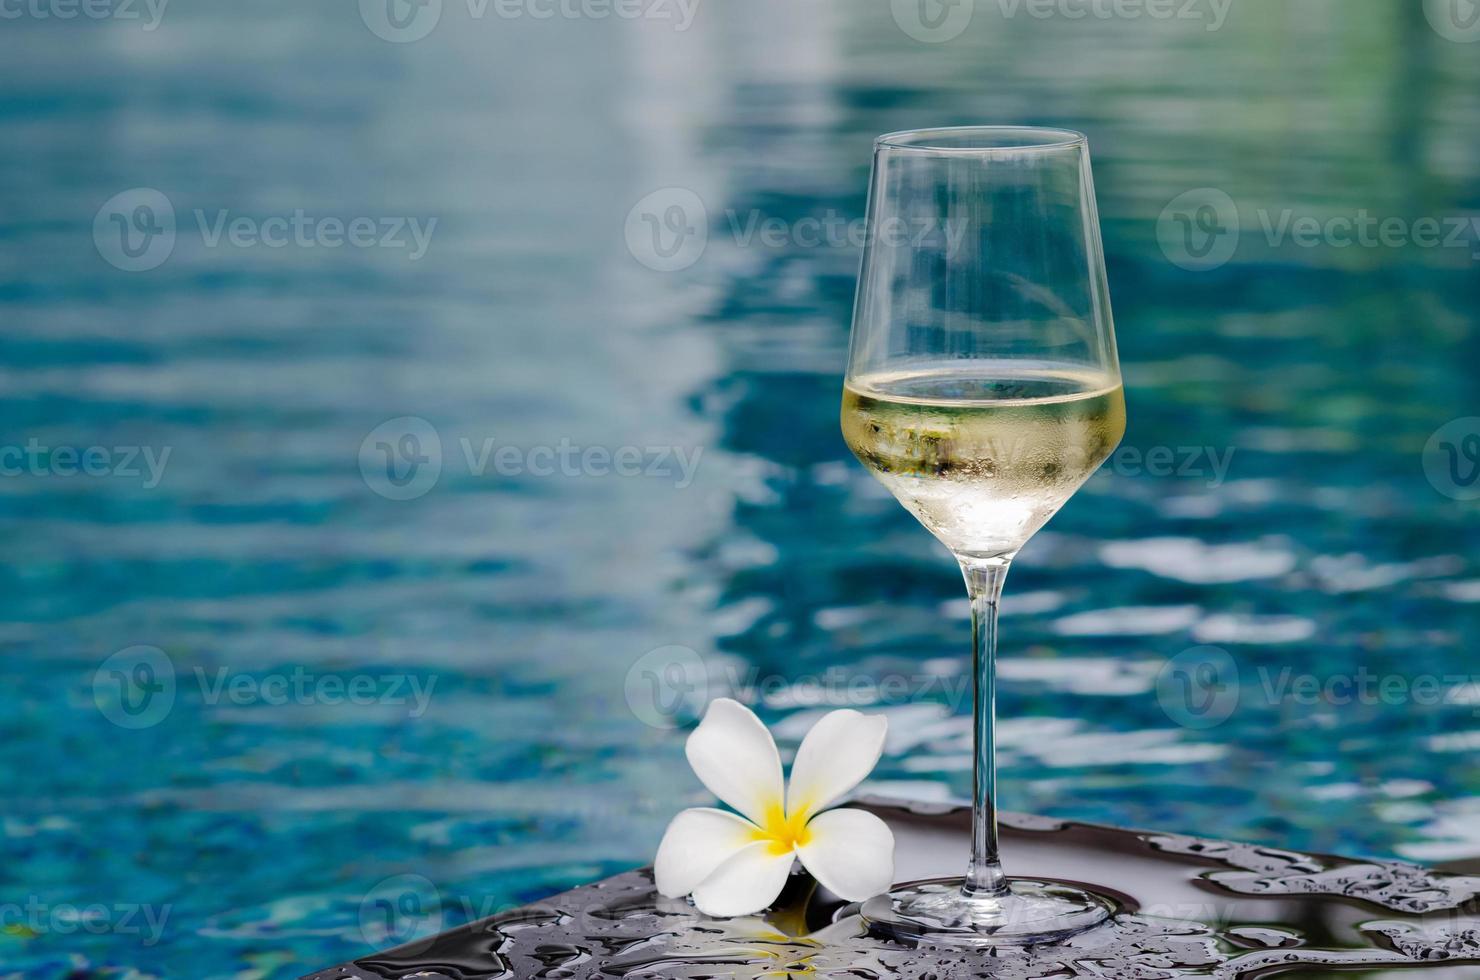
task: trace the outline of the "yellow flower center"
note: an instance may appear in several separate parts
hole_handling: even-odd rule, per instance
[[[765,819],[754,833],[754,839],[768,841],[770,854],[779,857],[807,844],[812,836],[807,826],[807,807],[799,807],[796,813],[788,816],[782,803],[778,802],[767,808]]]

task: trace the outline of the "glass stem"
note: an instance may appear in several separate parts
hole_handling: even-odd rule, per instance
[[[995,734],[995,662],[999,603],[1012,555],[989,558],[959,557],[970,600],[973,644],[974,704],[974,772],[971,858],[963,891],[968,897],[979,898],[999,897],[1008,894],[1008,885],[1000,863],[996,807]]]

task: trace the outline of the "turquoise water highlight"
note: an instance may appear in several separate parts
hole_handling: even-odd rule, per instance
[[[682,761],[682,724],[703,696],[740,693],[793,745],[825,701],[890,712],[892,740],[871,789],[920,797],[963,796],[969,785],[966,603],[950,558],[847,454],[836,421],[857,254],[845,229],[860,216],[873,135],[932,123],[1033,123],[1085,130],[1093,152],[1130,416],[1123,450],[1022,553],[1007,586],[1001,693],[1004,805],[1064,817],[1435,863],[1480,855],[1475,664],[1480,532],[1464,447],[1479,409],[1476,236],[1426,247],[1422,218],[1445,224],[1480,213],[1480,47],[1441,35],[1420,4],[1235,3],[1223,20],[1036,16],[981,1],[957,37],[922,41],[900,4],[705,3],[684,31],[664,18],[503,18],[448,1],[425,38],[384,41],[353,6],[216,3],[168,6],[160,20],[17,18],[0,33],[0,448],[0,657],[1,877],[0,976],[296,976],[435,924],[449,925],[649,860],[668,817],[707,798]],[[1365,215],[1401,221],[1388,243],[1342,245]]]

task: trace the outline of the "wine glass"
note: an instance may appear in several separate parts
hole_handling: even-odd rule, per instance
[[[868,233],[857,292],[841,417],[843,435],[856,456],[922,524],[955,555],[965,577],[972,615],[975,749],[972,852],[965,877],[909,883],[865,903],[860,912],[873,930],[897,939],[970,946],[1046,942],[1066,937],[1102,922],[1114,907],[1109,900],[1063,883],[1006,878],[999,857],[995,807],[994,674],[998,603],[1011,560],[1114,450],[1125,431],[1124,404],[1086,138],[1068,130],[992,126],[932,129],[883,135],[876,141],[868,204]]]

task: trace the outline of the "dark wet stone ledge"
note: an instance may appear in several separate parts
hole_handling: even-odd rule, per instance
[[[1410,975],[1440,980],[1480,979],[1480,876],[1404,863],[1359,861],[1229,842],[1008,815],[1003,818],[1003,852],[1010,873],[1082,884],[1118,900],[1120,909],[1110,922],[1062,943],[993,953],[896,944],[866,935],[852,907],[834,898],[801,873],[795,874],[775,910],[755,917],[714,921],[697,913],[686,901],[658,897],[646,868],[564,892],[537,903],[309,975],[305,980],[499,980],[506,978],[721,978],[808,976],[879,980],[886,977],[1137,980],[1295,978],[1341,975],[1375,980]],[[969,812],[959,807],[869,800],[858,803],[887,819],[897,836],[897,875],[905,880],[958,874],[966,852]]]

